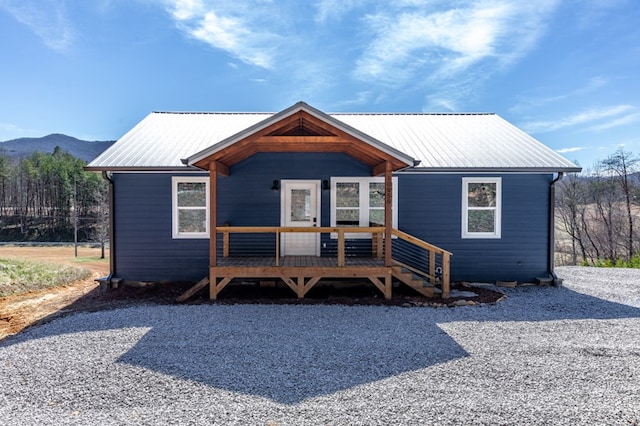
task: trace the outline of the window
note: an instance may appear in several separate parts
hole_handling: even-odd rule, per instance
[[[209,177],[172,177],[172,192],[173,238],[209,238]]]
[[[462,203],[462,238],[501,238],[501,178],[485,178],[463,178]]]
[[[384,210],[385,186],[383,177],[344,177],[340,178],[332,178],[331,199],[331,226],[346,227],[373,227],[384,226]],[[392,178],[393,192],[392,196],[393,226],[397,228],[397,177]],[[369,238],[367,234],[346,234],[350,238]]]

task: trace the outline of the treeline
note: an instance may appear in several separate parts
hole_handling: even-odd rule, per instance
[[[53,153],[35,152],[24,158],[14,159],[0,151],[0,241],[73,241],[77,232],[78,241],[86,241],[105,242],[108,238],[108,186],[99,174],[84,172],[85,162],[56,147]]]
[[[640,231],[637,226],[640,215],[640,182],[639,173],[640,159],[629,152],[619,149],[616,153],[594,165],[592,169],[584,171],[582,175],[571,174],[559,182],[556,200],[556,211],[560,232],[556,239],[556,253],[561,256],[560,262],[567,264],[578,264],[602,266],[627,266],[640,267]]]

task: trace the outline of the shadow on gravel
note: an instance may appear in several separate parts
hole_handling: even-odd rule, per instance
[[[294,404],[306,399],[334,393],[352,387],[462,358],[469,355],[458,343],[441,329],[438,324],[469,321],[537,321],[640,318],[640,308],[612,302],[572,291],[567,288],[531,287],[527,288],[504,289],[508,299],[495,305],[454,308],[409,308],[378,306],[258,305],[245,304],[239,305],[206,304],[181,306],[163,305],[153,309],[138,307],[73,315],[33,328],[0,343],[0,359],[3,348],[30,340],[71,333],[144,327],[150,330],[139,340],[132,339],[128,348],[118,359],[116,363],[131,365],[234,392],[262,397],[286,404]],[[78,344],[86,345],[93,341],[90,335],[78,337]]]

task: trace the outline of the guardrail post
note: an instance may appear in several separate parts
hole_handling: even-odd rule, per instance
[[[340,229],[338,231],[338,266],[340,267],[345,266],[345,249],[344,230]]]
[[[450,257],[449,253],[443,253],[442,258],[442,298],[449,298],[450,292]]]

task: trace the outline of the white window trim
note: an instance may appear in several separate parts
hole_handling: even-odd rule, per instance
[[[501,184],[502,178],[498,177],[464,177],[462,180],[462,238],[495,239],[501,238],[501,221],[502,199],[502,191]],[[496,183],[496,204],[494,208],[486,208],[468,207],[468,187],[470,183]],[[494,232],[468,232],[468,213],[469,209],[476,210],[495,210],[495,225]]]
[[[172,176],[172,239],[198,239],[209,238],[210,234],[209,223],[210,225],[210,197],[209,178],[203,176],[199,177],[179,176]],[[177,189],[179,183],[206,183],[206,225],[206,232],[179,232],[178,216],[178,196]],[[183,206],[181,209],[185,209]]]
[[[361,189],[359,192],[359,206],[366,206],[366,208],[359,207],[359,217],[360,227],[368,227],[369,219],[369,183],[375,182],[384,183],[384,177],[331,177],[331,207],[330,218],[332,227],[336,227],[336,203],[337,183],[359,183]],[[398,227],[398,177],[392,177],[392,226],[397,229]],[[367,239],[372,237],[368,234],[358,233],[346,233],[345,237],[351,239]],[[337,238],[337,234],[332,233],[331,238]],[[366,190],[362,190],[363,184]]]

